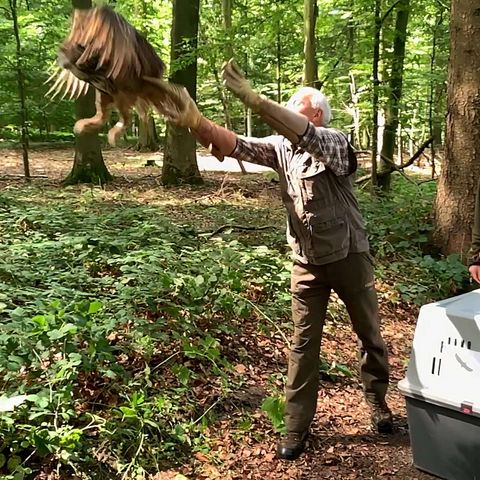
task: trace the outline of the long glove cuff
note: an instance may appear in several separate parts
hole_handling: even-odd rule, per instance
[[[232,154],[236,146],[237,140],[237,135],[233,132],[212,122],[204,117],[202,117],[196,129],[192,130],[192,132],[202,146],[203,145],[213,155],[219,160],[223,161],[224,157]]]
[[[264,121],[281,135],[285,136],[289,140],[294,144],[298,144],[308,128],[309,120],[303,115],[293,111],[277,103],[267,99],[263,98],[255,109]]]

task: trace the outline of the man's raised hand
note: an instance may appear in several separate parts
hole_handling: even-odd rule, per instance
[[[243,73],[233,59],[231,59],[222,65],[222,70],[223,84],[247,106],[255,110],[257,110],[262,100],[261,96],[252,89],[249,82],[245,77]]]
[[[156,78],[144,77],[145,80],[155,85],[158,91],[156,107],[158,111],[170,121],[176,125],[194,130],[198,129],[202,118],[202,115],[185,87],[178,85]]]

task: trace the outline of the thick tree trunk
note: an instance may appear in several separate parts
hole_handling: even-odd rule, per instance
[[[175,83],[184,85],[194,100],[196,95],[197,57],[196,53],[199,21],[199,0],[173,0],[173,21],[171,39],[171,63],[173,71],[170,79]],[[175,127],[169,124],[167,128],[167,137],[163,161],[162,176],[162,184],[169,185],[184,183],[197,184],[202,182],[196,159],[196,141],[187,129]],[[179,58],[183,58],[182,67],[178,67]],[[189,64],[184,64],[186,58],[190,58]]]
[[[65,186],[80,183],[90,183],[102,185],[113,179],[108,171],[103,159],[100,142],[97,133],[90,133],[80,135],[76,137],[74,163],[70,173],[64,181]],[[95,91],[93,87],[90,87],[86,95],[79,97],[75,102],[75,116],[77,120],[90,117],[94,115],[96,110],[95,105]],[[73,0],[72,4],[74,8],[86,9],[91,8],[92,4],[91,0]]]
[[[436,228],[434,235],[437,244],[445,254],[464,253],[469,249],[474,211],[474,201],[475,187],[480,177],[480,49],[478,41],[480,37],[480,9],[477,0],[453,0],[450,21],[451,43],[448,89],[448,104],[446,142],[446,155],[439,182],[435,207]]]
[[[164,159],[167,158],[168,162],[164,161],[162,173],[162,183],[165,185],[178,185],[183,183],[192,184],[202,184],[203,181],[199,173],[195,155],[196,141],[187,129],[178,127],[171,124],[167,123],[166,143],[164,153]]]
[[[304,55],[305,59],[304,70],[304,84],[313,87],[318,88],[318,72],[316,56],[316,40],[315,29],[318,12],[317,4],[317,0],[304,0]]]
[[[112,180],[112,177],[107,168],[104,162],[101,149],[100,141],[97,133],[86,133],[76,137],[74,162],[72,170],[64,181],[64,185],[69,185],[81,183],[90,183],[102,185]],[[89,88],[88,93],[75,101],[75,111],[77,119],[91,117],[95,112],[94,100],[95,92],[93,88]]]
[[[380,172],[390,171],[393,160],[395,148],[395,139],[399,122],[399,115],[403,81],[403,72],[408,21],[410,9],[410,5],[409,0],[401,0],[398,4],[398,10],[396,20],[392,64],[390,78],[389,93],[385,115],[385,125],[384,129],[380,163]],[[379,185],[384,192],[390,191],[391,176],[389,172],[384,175],[379,176]]]

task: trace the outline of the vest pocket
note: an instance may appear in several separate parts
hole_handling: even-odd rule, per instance
[[[348,223],[343,210],[331,205],[330,207],[324,208],[317,212],[306,212],[306,218],[310,232],[311,237],[310,246],[310,254],[314,257],[325,257],[341,250],[348,249],[350,241],[350,231]]]

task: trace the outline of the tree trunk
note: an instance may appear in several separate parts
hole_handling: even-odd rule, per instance
[[[22,60],[22,52],[19,28],[18,23],[18,19],[17,0],[10,0],[9,4],[13,22],[13,27],[16,44],[16,64],[17,76],[18,90],[20,105],[20,126],[21,134],[22,154],[25,177],[26,181],[30,181],[30,171],[28,150],[29,150],[28,117],[26,102],[25,81]]]
[[[395,147],[395,139],[399,121],[400,104],[402,92],[404,63],[408,21],[410,9],[410,4],[409,0],[401,0],[398,4],[398,10],[396,20],[392,62],[389,86],[389,92],[385,114],[385,123],[380,162],[380,172],[391,171],[391,162],[393,162]],[[389,172],[379,177],[379,185],[384,192],[390,191],[391,176]]]
[[[445,254],[464,253],[468,250],[471,239],[471,230],[474,213],[474,205],[475,187],[480,177],[480,59],[478,38],[480,38],[480,11],[477,0],[453,0],[450,21],[451,45],[448,86],[448,105],[446,139],[446,155],[439,182],[435,206],[435,214],[436,228],[434,233],[435,241]]]
[[[226,38],[225,51],[225,60],[229,60],[234,57],[234,54],[232,40],[232,0],[222,0],[222,6],[223,26]],[[217,68],[214,67],[214,74],[219,91],[219,95],[221,99],[225,118],[225,125],[227,129],[232,129],[232,123],[230,113],[227,90],[223,88],[219,77]],[[236,159],[242,173],[245,174],[247,173],[242,161],[238,159]]]
[[[443,8],[440,8],[437,14],[437,20],[433,29],[432,36],[432,47],[430,67],[430,71],[431,79],[429,89],[429,134],[433,139],[431,146],[431,161],[432,171],[431,176],[435,179],[436,171],[436,149],[441,143],[441,124],[439,124],[438,115],[436,104],[439,98],[438,94],[440,85],[434,81],[434,76],[437,70],[437,42],[439,34],[439,30],[443,22]]]
[[[100,141],[97,133],[85,133],[76,137],[75,144],[75,153],[73,167],[70,173],[64,181],[64,185],[69,185],[81,183],[90,183],[99,185],[103,185],[112,180],[112,176],[109,172],[104,162],[101,149]],[[95,92],[91,86],[86,94],[75,101],[75,113],[76,119],[91,117],[95,112],[95,108],[94,104]]]
[[[222,6],[223,26],[226,37],[225,52],[225,59],[228,60],[232,58],[234,54],[233,50],[232,39],[232,0],[222,0]]]
[[[372,112],[373,128],[371,138],[371,165],[372,165],[371,182],[374,189],[378,184],[377,167],[378,145],[378,114],[379,92],[379,72],[380,50],[380,39],[382,23],[381,18],[381,0],[375,0],[374,19],[374,35],[372,73],[373,90],[372,99]]]
[[[159,148],[159,142],[153,115],[148,112],[145,117],[138,115],[138,139],[136,147],[136,150],[142,152],[156,152]],[[148,8],[145,0],[142,0],[137,6],[141,10],[137,14],[139,13],[141,18],[147,18]],[[142,30],[141,32],[147,39],[147,32]]]
[[[195,138],[189,133],[188,129],[179,127],[167,122],[166,142],[164,153],[164,160],[161,179],[163,185],[178,185],[184,183],[195,185],[204,183],[199,173],[195,155],[196,143]],[[169,163],[164,162],[166,157]]]
[[[138,137],[138,141],[136,146],[136,150],[143,152],[155,152],[159,149],[159,145],[158,136],[156,131],[154,117],[150,114],[148,114],[145,120],[140,115],[139,118],[138,130],[139,132]]]
[[[97,133],[87,133],[75,137],[75,155],[72,170],[64,181],[64,185],[69,185],[81,183],[90,183],[102,185],[113,179],[107,168],[103,159],[100,142]],[[79,97],[75,102],[75,116],[77,120],[90,117],[94,115],[96,110],[95,105],[95,89],[91,86],[86,95]],[[91,0],[72,0],[73,8],[84,9],[91,8],[92,4]]]
[[[173,71],[170,77],[173,82],[185,86],[192,98],[196,100],[197,55],[196,51],[198,36],[199,14],[199,0],[174,0],[173,5],[171,43],[171,67]],[[188,130],[167,124],[167,136],[162,169],[162,184],[167,185],[174,185],[182,183],[198,184],[203,182],[199,172],[196,157],[196,142]],[[185,59],[190,59],[189,63],[185,64]],[[178,59],[182,60],[180,69]]]
[[[304,0],[304,55],[305,59],[304,70],[304,84],[313,87],[318,88],[318,73],[316,55],[316,40],[315,29],[318,12],[317,4],[317,0]]]

